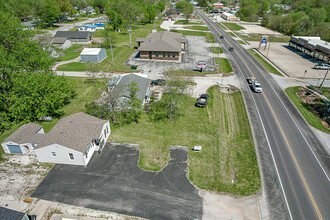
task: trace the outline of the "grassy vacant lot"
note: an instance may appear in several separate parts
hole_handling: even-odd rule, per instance
[[[220,53],[219,51],[219,47],[212,47],[211,50],[212,53],[218,54],[222,54],[223,52],[222,48],[220,48]]]
[[[188,22],[185,20],[177,20],[177,22],[176,20],[174,24],[188,25],[195,24],[200,24],[204,22],[199,23],[195,22]]]
[[[241,44],[245,45],[245,42],[241,40],[237,40],[238,43]]]
[[[261,35],[259,34],[250,34],[247,36],[248,35],[243,35],[239,34],[239,35],[243,40],[248,41],[260,41],[260,39]],[[289,36],[269,36],[269,42],[287,42],[291,39],[290,38]]]
[[[222,73],[228,73],[233,71],[231,66],[228,60],[229,59],[223,58],[215,58],[216,65],[217,64],[219,64],[219,72]]]
[[[198,30],[203,31],[209,31],[209,29],[205,26],[185,26],[186,29]]]
[[[244,29],[245,29],[245,28],[235,23],[220,23],[229,29],[233,31],[238,31]]]
[[[208,32],[200,32],[194,31],[178,30],[170,30],[173,32],[182,33],[184,35],[200,36],[204,36],[208,42],[213,42],[214,40],[214,38],[212,34]]]
[[[65,61],[77,58],[80,54],[83,49],[83,47],[84,45],[79,44],[75,44],[65,50],[64,52],[65,56],[56,58],[55,60],[56,62],[61,61]]]
[[[258,62],[262,64],[265,69],[269,72],[277,75],[282,76],[282,74],[278,71],[262,57],[256,52],[252,49],[248,49],[248,50],[258,61]]]
[[[323,125],[321,119],[313,113],[310,109],[297,95],[298,90],[300,87],[298,86],[296,87],[292,87],[285,89],[286,94],[288,95],[291,100],[295,105],[300,112],[308,123],[312,126],[324,132],[329,133],[330,133],[330,131],[328,128]],[[327,92],[329,92],[330,90],[330,88],[327,88]]]
[[[207,108],[198,108],[194,106],[195,99],[188,97],[182,98],[181,107],[181,115],[176,121],[172,122],[167,121],[153,122],[149,121],[147,115],[144,115],[139,122],[121,127],[112,129],[112,141],[116,142],[137,143],[141,144],[140,153],[139,166],[143,169],[153,171],[157,171],[165,167],[169,158],[169,145],[180,145],[187,146],[189,150],[189,168],[188,175],[190,180],[200,188],[238,195],[250,195],[256,193],[260,188],[260,180],[258,166],[252,136],[248,119],[242,97],[240,92],[236,92],[231,94],[224,94],[219,91],[219,87],[216,86],[209,89],[210,98]],[[191,149],[196,145],[202,145],[202,152],[193,152]],[[230,183],[233,178],[235,180],[235,184]]]

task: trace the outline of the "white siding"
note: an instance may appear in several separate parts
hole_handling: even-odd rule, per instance
[[[83,153],[72,149],[67,147],[62,146],[58,144],[53,144],[48,146],[47,146],[37,149],[34,150],[37,156],[39,162],[54,163],[60,164],[81,165],[85,165],[84,159],[83,157]],[[72,153],[74,157],[74,160],[70,160],[69,153]],[[56,156],[52,156],[52,152],[56,152]]]

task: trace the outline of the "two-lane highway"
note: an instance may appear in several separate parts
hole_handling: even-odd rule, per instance
[[[205,14],[199,11],[199,14],[215,37],[223,46],[224,51],[226,52],[238,78],[243,82],[247,77],[254,76],[260,82],[263,88],[263,92],[259,94],[253,93],[249,90],[243,91],[243,95],[251,97],[254,103],[248,103],[256,108],[253,113],[258,115],[264,133],[264,137],[268,146],[257,144],[257,148],[268,148],[274,163],[277,177],[283,194],[284,202],[288,212],[285,218],[294,219],[330,219],[330,192],[329,169],[329,157],[318,157],[315,153],[313,149],[317,149],[324,153],[324,146],[319,142],[302,117],[297,111],[282,90],[278,87],[276,83],[265,69],[240,45],[215,23],[210,20]],[[271,214],[271,218],[278,219],[277,214]],[[235,51],[228,51],[228,47],[233,47]],[[219,36],[224,36],[224,39],[220,40]],[[264,171],[263,176],[268,174]]]

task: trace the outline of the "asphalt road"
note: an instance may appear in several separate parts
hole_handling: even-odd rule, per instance
[[[107,143],[101,154],[95,152],[87,167],[74,165],[63,165],[57,164],[33,193],[32,197],[78,206],[99,210],[114,212],[151,219],[202,219],[203,210],[202,197],[199,196],[198,191],[189,181],[186,174],[187,166],[186,162],[188,151],[186,147],[170,147],[170,153],[171,159],[163,170],[159,172],[147,172],[140,169],[137,165],[139,157],[139,151],[138,147],[125,144],[115,145]]]
[[[243,88],[243,93],[254,132],[260,165],[263,178],[263,186],[265,189],[268,202],[269,213],[270,219],[330,219],[330,180],[329,182],[330,159],[322,144],[317,138],[295,107],[269,74],[246,50],[229,36],[216,24],[199,12],[201,16],[216,39],[221,43],[240,82],[246,84]],[[259,94],[251,92],[245,80],[248,76],[255,76],[263,87],[263,92]],[[273,162],[273,167],[269,166],[265,168],[261,166],[266,163],[262,160],[268,156]],[[276,204],[280,211],[273,209],[273,203],[272,198],[273,194],[278,197],[276,201],[283,204]],[[273,191],[272,186],[280,190],[280,195]],[[227,51],[230,46],[234,48],[233,52]],[[221,35],[225,36],[223,40],[218,39]]]

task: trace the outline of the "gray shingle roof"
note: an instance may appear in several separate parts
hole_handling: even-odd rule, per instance
[[[3,220],[22,220],[22,219],[25,215],[25,213],[20,212],[13,210],[2,207],[0,207],[0,219]]]
[[[136,97],[140,99],[143,102],[144,99],[147,91],[149,87],[151,80],[147,78],[139,76],[135,74],[130,74],[122,76],[116,87],[113,89],[120,89],[126,87],[130,82],[135,81],[137,84],[137,88],[138,86],[139,90],[136,95]],[[129,97],[130,93],[127,89],[123,89],[123,91],[121,95],[119,96]]]
[[[5,140],[3,143],[10,141],[20,144],[24,143],[28,143],[28,141],[31,137],[36,135],[36,134],[42,127],[43,126],[33,123],[29,123],[23,125],[6,139]]]
[[[36,149],[44,147],[55,143],[84,153],[90,143],[94,139],[99,139],[103,126],[108,120],[103,120],[87,114],[82,112],[80,112],[75,114],[65,117],[59,120],[55,126],[46,134],[44,139],[37,145]]]
[[[65,37],[69,39],[89,39],[91,35],[92,34],[88,31],[57,31],[54,37],[56,38],[57,37]]]
[[[158,51],[163,52],[161,51],[172,52],[180,52],[181,50],[181,42],[184,42],[181,33],[170,32],[166,31],[163,31],[159,32],[151,33],[145,38],[144,42],[142,38],[138,38],[138,42],[143,42],[141,45],[138,50],[141,51]]]
[[[65,42],[67,39],[67,37],[55,37],[53,38],[51,43],[54,44],[61,44],[65,43]]]

